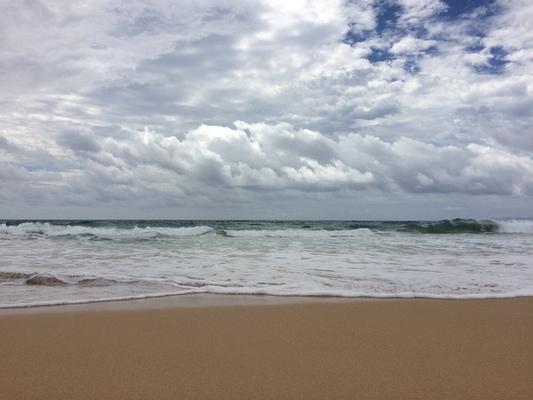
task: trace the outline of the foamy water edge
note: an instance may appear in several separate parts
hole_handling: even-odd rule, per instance
[[[279,294],[262,291],[244,291],[240,292],[236,291],[225,291],[221,290],[213,291],[196,291],[194,290],[182,292],[160,293],[132,296],[114,297],[85,300],[70,300],[48,301],[29,303],[7,304],[0,304],[0,309],[8,309],[71,305],[137,300],[171,297],[177,297],[187,295],[201,295],[208,294],[234,296],[260,296],[283,297],[291,297],[295,298],[299,297],[322,298],[357,299],[424,299],[447,300],[472,300],[501,299],[525,297],[533,297],[533,289],[527,290],[514,291],[509,293],[478,294],[460,295],[445,295],[422,293],[371,294],[365,293],[349,295],[321,292],[295,293],[289,294]]]

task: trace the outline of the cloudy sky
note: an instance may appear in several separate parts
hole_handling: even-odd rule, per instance
[[[533,2],[527,0],[237,0],[0,0],[0,218],[367,218],[533,217]]]

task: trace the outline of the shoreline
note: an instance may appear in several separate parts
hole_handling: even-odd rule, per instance
[[[396,300],[396,298],[349,297],[335,296],[283,296],[264,294],[228,294],[206,293],[194,293],[192,294],[173,294],[149,297],[102,300],[98,301],[77,302],[57,304],[43,304],[6,307],[0,307],[0,318],[4,315],[21,314],[76,312],[124,311],[147,310],[154,310],[178,308],[196,308],[252,306],[293,304],[322,302],[329,303],[357,301],[367,301]]]
[[[149,295],[145,297],[98,299],[94,300],[51,303],[17,304],[0,306],[0,316],[22,312],[29,313],[74,311],[72,312],[91,311],[112,311],[142,309],[215,307],[261,305],[294,304],[302,303],[331,302],[390,301],[479,301],[487,300],[492,301],[510,299],[533,298],[533,294],[506,295],[498,297],[465,297],[459,296],[455,297],[449,296],[445,297],[417,296],[361,296],[357,297],[336,295],[290,295],[256,294],[208,293],[185,293],[183,294],[163,294]]]
[[[533,297],[502,299],[464,300],[410,299],[282,298],[267,296],[213,296],[189,299],[190,303],[177,305],[175,301],[148,300],[11,310],[7,313],[0,312],[0,328],[3,339],[0,343],[0,386],[5,397],[11,399],[173,399],[178,398],[211,399],[385,399],[527,399],[533,398],[533,381],[530,377],[533,366]]]

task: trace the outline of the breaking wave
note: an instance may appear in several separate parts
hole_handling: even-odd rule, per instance
[[[499,226],[497,222],[489,220],[482,220],[480,221],[472,219],[454,219],[450,220],[446,220],[426,222],[406,222],[404,228],[399,228],[402,230],[424,233],[434,234],[453,233],[490,233],[499,231]]]
[[[495,220],[452,219],[435,221],[124,221],[0,220],[0,307],[77,303],[109,300],[154,297],[165,295],[203,293],[297,296],[480,298],[511,297],[533,294],[533,220],[518,219]]]
[[[126,221],[7,221],[0,223],[0,239],[12,237],[33,239],[42,237],[57,238],[73,238],[93,240],[152,240],[162,238],[171,238],[210,235],[221,237],[337,237],[363,236],[385,232],[433,234],[458,234],[516,233],[533,234],[533,220],[487,220],[465,219],[450,219],[437,221],[198,221],[137,221],[133,223]]]
[[[442,233],[533,233],[533,220],[486,220],[464,219],[453,219],[451,220],[445,220],[430,222],[405,222],[405,230],[410,231],[424,233],[431,233],[435,234]]]
[[[213,228],[206,226],[178,227],[140,227],[136,226],[129,228],[123,228],[118,226],[102,227],[95,227],[76,225],[55,224],[48,222],[25,222],[15,225],[8,225],[4,223],[0,225],[0,232],[9,235],[32,237],[85,237],[91,239],[106,239],[110,240],[131,239],[153,239],[162,237],[183,236],[196,236],[214,232]]]
[[[278,238],[283,237],[314,237],[318,236],[329,237],[343,237],[354,236],[371,235],[374,233],[371,229],[365,228],[357,228],[359,229],[345,230],[321,230],[299,229],[283,229],[285,230],[277,229],[255,230],[221,230],[217,231],[217,234],[227,237],[274,237]]]
[[[507,233],[524,233],[533,234],[533,220],[500,220],[496,222],[498,226],[498,232]]]

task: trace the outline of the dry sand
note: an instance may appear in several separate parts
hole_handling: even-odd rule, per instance
[[[429,399],[533,399],[533,297],[516,299],[455,301],[419,300],[308,302],[296,304],[236,305],[213,307],[137,307],[117,309],[94,308],[85,310],[36,312],[25,311],[0,314],[0,399],[100,399]]]

